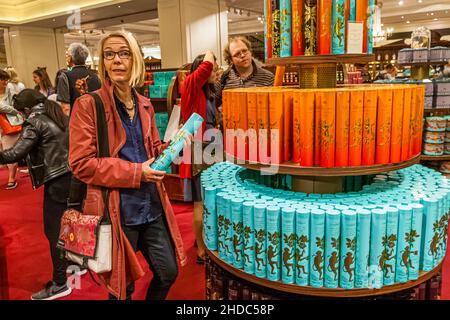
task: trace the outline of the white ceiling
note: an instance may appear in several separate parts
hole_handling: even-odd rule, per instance
[[[393,27],[395,32],[405,32],[412,31],[419,26],[424,26],[432,30],[450,28],[450,0],[422,0],[422,4],[415,0],[403,0],[404,4],[400,6],[398,0],[384,0],[382,10],[382,22],[385,28],[389,27]],[[405,23],[410,20],[409,24]]]

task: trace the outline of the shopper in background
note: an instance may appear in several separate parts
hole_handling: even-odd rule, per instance
[[[48,100],[45,96],[33,89],[25,89],[14,97],[14,107],[25,114],[27,119],[23,125],[23,129],[17,142],[9,149],[0,152],[0,164],[13,163],[27,156],[27,162],[34,190],[44,185],[43,213],[44,217],[44,230],[50,246],[50,250],[53,266],[53,278],[42,290],[32,295],[31,300],[52,300],[69,295],[72,289],[66,284],[67,280],[66,272],[67,262],[61,257],[60,252],[56,247],[59,235],[61,217],[66,208],[71,176],[67,163],[68,153],[68,119],[63,113],[59,105],[52,101]]]
[[[381,70],[377,78],[379,80],[393,80],[396,78],[397,74],[397,69],[394,65],[390,64],[387,64],[382,72]]]
[[[86,61],[90,53],[88,49],[84,44],[78,43],[72,43],[69,47],[66,54],[68,65],[71,68],[66,72],[62,74],[58,82],[57,91],[57,101],[60,102],[65,114],[69,115],[76,99],[81,96],[81,94],[76,86],[77,81],[84,81],[88,93],[89,92],[100,89],[101,83],[96,73],[86,65]]]
[[[221,119],[222,90],[246,87],[256,87],[273,86],[274,80],[274,75],[269,71],[257,66],[252,56],[251,43],[245,37],[239,36],[231,39],[227,44],[224,50],[224,58],[229,67],[223,74],[220,80],[216,85],[216,105],[219,111],[219,116]]]
[[[443,71],[442,72],[443,77],[445,77],[449,78],[450,76],[450,59],[449,61],[448,59],[447,64],[445,64],[442,68]]]
[[[14,116],[18,115],[20,113],[13,106],[13,93],[8,85],[8,82],[10,78],[9,74],[5,70],[0,70],[0,113],[7,114]],[[2,145],[2,149],[8,149],[12,147],[19,137],[20,133],[4,134],[3,130],[0,126],[0,133]],[[18,167],[18,163],[9,163],[8,166],[8,182],[6,188],[8,190],[16,188],[17,186],[16,176]]]
[[[57,97],[58,87],[59,81],[63,73],[67,72],[67,68],[63,68],[59,70],[58,70],[55,77],[55,89],[56,89],[55,93],[49,96],[48,95],[48,99],[57,103],[61,106],[61,104],[58,100],[57,102]]]
[[[199,131],[200,139],[203,140],[202,135],[206,130],[213,129],[216,125],[216,111],[214,91],[214,85],[216,82],[217,76],[216,72],[218,67],[214,55],[210,50],[204,54],[197,57],[191,65],[191,71],[184,81],[182,89],[181,112],[183,122],[186,122],[194,112],[199,114],[205,121],[202,127],[203,130]],[[194,204],[193,227],[196,238],[197,250],[197,263],[203,263],[206,257],[206,248],[202,236],[203,229],[202,222],[203,207],[201,193],[200,174],[193,176],[191,169],[191,165],[182,163],[180,166],[180,174],[181,178],[189,179],[190,185],[185,191],[191,191],[192,196],[192,200]]]
[[[8,87],[13,95],[16,94],[20,93],[24,88],[25,90],[25,86],[19,79],[16,70],[12,67],[8,66],[10,67],[5,68],[5,71],[9,74],[10,78],[9,80]]]
[[[55,90],[47,73],[46,68],[46,67],[40,68],[42,67],[38,67],[34,72],[33,70],[33,80],[36,84],[35,89],[41,93],[46,97],[47,97],[54,93],[56,91]]]
[[[16,70],[13,67],[9,66],[4,70],[9,74],[10,78],[8,85],[8,88],[12,94],[13,95],[20,93],[21,91],[25,89],[25,85],[19,80]],[[21,159],[21,161],[19,161],[18,166],[25,166],[25,159]],[[19,169],[19,171],[23,173],[28,174],[28,169]]]
[[[99,74],[102,80],[102,88],[96,92],[101,98],[106,115],[111,156],[107,158],[98,158],[95,107],[94,99],[88,93],[75,101],[70,120],[70,141],[69,164],[75,177],[87,184],[87,194],[84,210],[84,214],[103,215],[102,187],[110,189],[109,206],[112,223],[113,250],[112,272],[99,274],[110,294],[110,298],[130,299],[134,289],[134,281],[143,276],[144,272],[134,251],[140,250],[153,273],[153,277],[147,292],[146,299],[153,300],[165,299],[178,274],[177,257],[182,265],[186,262],[181,235],[169,199],[162,182],[166,172],[156,171],[150,168],[151,164],[162,151],[164,147],[158,134],[153,107],[148,99],[138,94],[134,88],[143,84],[145,67],[138,43],[128,32],[118,31],[105,36],[100,42]]]

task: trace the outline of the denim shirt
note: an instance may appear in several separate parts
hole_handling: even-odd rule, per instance
[[[128,189],[126,188],[120,189],[120,199],[121,223],[128,226],[133,226],[145,224],[153,221],[160,217],[163,211],[161,203],[155,183],[151,183],[141,182],[140,189]],[[133,98],[135,105],[135,114],[132,122],[129,117],[124,104],[114,95],[116,106],[124,128],[126,132],[126,141],[119,153],[119,158],[134,163],[142,163],[149,160],[145,149],[139,112],[135,95]]]

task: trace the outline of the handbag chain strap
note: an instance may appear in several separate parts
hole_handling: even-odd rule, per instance
[[[94,98],[96,108],[97,122],[98,157],[101,158],[110,156],[108,133],[106,117],[102,100],[98,94],[91,92],[92,93],[87,93]],[[72,177],[68,202],[68,208],[75,208],[80,206],[86,194],[86,185],[73,176]],[[104,212],[102,220],[102,223],[108,224],[111,223],[108,206],[109,200],[109,189],[102,187],[102,193],[104,204]]]

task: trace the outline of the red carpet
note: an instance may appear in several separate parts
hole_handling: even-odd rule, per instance
[[[7,180],[6,169],[0,168],[0,300],[28,300],[33,292],[39,291],[51,277],[51,260],[49,252],[48,243],[43,230],[43,215],[42,210],[43,188],[33,191],[28,177],[21,173],[18,174],[18,188],[11,190],[4,190]],[[168,299],[187,300],[199,300],[205,298],[205,291],[204,266],[195,264],[196,251],[193,246],[194,238],[192,227],[192,205],[181,203],[174,203],[173,205],[189,259],[188,265],[180,269],[179,275],[169,294]],[[93,282],[90,276],[87,274],[81,277],[80,289],[75,289],[70,296],[66,297],[67,300],[98,300],[107,298],[107,291]],[[143,278],[136,282],[136,290],[132,299],[143,300],[152,275],[143,257],[139,254],[142,264],[147,272]]]
[[[21,173],[17,174],[19,186],[14,190],[4,190],[7,180],[6,169],[0,169],[0,300],[28,300],[33,292],[38,291],[51,278],[51,261],[47,241],[43,231],[42,206],[43,188],[33,191],[28,177]],[[174,203],[173,205],[189,258],[189,264],[181,269],[178,278],[169,295],[168,299],[192,299],[199,300],[205,298],[205,290],[204,267],[195,263],[196,252],[193,246],[194,238],[191,222],[192,218],[192,206],[181,203]],[[108,293],[101,287],[97,286],[88,274],[81,278],[80,289],[75,290],[66,300],[93,300],[106,299]],[[442,299],[450,300],[450,259],[447,258],[444,264],[443,277]],[[136,283],[136,291],[132,299],[140,300],[145,297],[146,289],[152,276],[147,266],[147,274]],[[141,257],[141,265],[146,266],[145,260]],[[450,248],[447,248],[447,256],[450,255]]]

